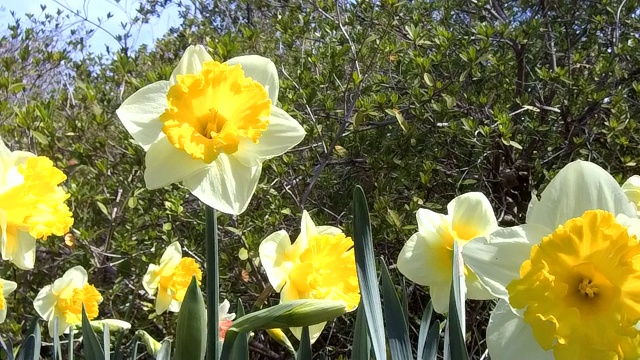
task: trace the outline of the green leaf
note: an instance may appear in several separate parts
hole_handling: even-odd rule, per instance
[[[447,108],[450,109],[451,109],[455,106],[456,102],[455,96],[454,98],[453,96],[446,94],[442,94],[445,100]]]
[[[207,340],[207,319],[204,299],[195,277],[193,276],[186,293],[178,316],[175,341],[176,345],[175,354],[176,359],[202,360],[205,356]]]
[[[259,329],[275,329],[308,326],[332,320],[346,312],[345,304],[341,301],[325,300],[314,300],[307,299],[303,300],[296,300],[284,303],[255,312],[246,315],[234,321],[233,325],[227,331],[221,354],[221,359],[229,359],[235,341],[239,334]]]
[[[40,358],[35,358],[35,341],[36,343],[35,335],[31,334],[24,340],[17,355],[16,360],[37,360]]]
[[[156,359],[157,360],[171,360],[171,342],[167,339],[166,339],[162,341],[161,346],[157,354]]]
[[[110,337],[109,326],[107,323],[103,323],[103,329],[102,327],[103,335],[103,347],[105,354],[104,360],[110,360]]]
[[[357,311],[352,348],[351,360],[367,359],[371,351],[371,345],[369,337],[369,333],[362,303],[362,299],[361,298]]]
[[[82,325],[83,347],[83,354],[87,360],[104,360],[105,356],[104,352],[99,343],[96,335],[92,328],[89,320],[87,317],[85,308],[83,303],[82,310]]]
[[[4,351],[7,355],[6,359],[9,360],[14,360],[13,350],[13,346],[11,340],[7,338],[6,343],[0,336],[0,346]]]
[[[384,310],[385,322],[387,326],[387,334],[389,341],[389,346],[392,360],[409,360],[413,358],[411,349],[411,345],[408,331],[408,327],[402,306],[399,300],[394,286],[384,260],[381,257],[380,262],[383,301],[384,299]]]
[[[409,126],[407,122],[401,113],[396,109],[387,109],[386,112],[391,115],[395,117],[398,122],[404,133],[407,133],[409,130]]]
[[[131,355],[130,360],[136,360],[137,358],[138,339],[138,337],[136,336],[134,336],[131,351]]]
[[[69,330],[69,334],[68,336],[69,340],[67,349],[68,351],[68,358],[69,360],[73,360],[74,358],[74,339],[75,331],[73,327],[70,327]]]
[[[248,337],[248,333],[243,333],[239,334],[235,341],[232,353],[232,359],[241,360],[249,360]],[[236,311],[236,317],[240,318],[245,315],[243,306],[242,302],[238,297],[238,301]]]
[[[437,319],[430,328],[427,334],[422,355],[422,360],[435,360],[437,356],[437,352],[440,336],[440,323]]]
[[[424,76],[425,83],[430,87],[434,86],[434,80],[432,75],[428,73],[425,73]]]
[[[430,300],[424,310],[420,325],[418,341],[418,348],[417,353],[418,359],[424,352],[425,346],[429,329],[429,323],[430,325],[433,309],[431,300]]]
[[[58,318],[59,317],[55,316],[53,322],[54,320],[53,332],[52,337],[53,335],[53,344],[54,348],[53,355],[53,360],[62,359],[62,351],[58,333]]]
[[[371,342],[376,359],[381,360],[386,360],[386,346],[379,287],[377,279],[369,214],[365,196],[361,186],[357,186],[354,190],[354,248],[357,271],[361,294],[361,303],[363,306]]]
[[[305,325],[302,329],[302,334],[301,336],[299,348],[296,355],[296,360],[311,360],[312,358],[311,345],[309,333],[309,327]]]
[[[453,251],[453,271],[452,284],[450,293],[449,310],[447,322],[447,330],[445,334],[445,359],[458,360],[467,360],[468,358],[464,336],[465,331],[464,326],[465,321],[464,316],[465,307],[464,290],[464,271],[461,258],[460,248],[456,242],[454,242]]]

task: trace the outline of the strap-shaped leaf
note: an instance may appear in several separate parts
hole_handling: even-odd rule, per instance
[[[429,327],[433,311],[432,301],[430,300],[424,310],[420,325],[418,343],[418,353],[417,351],[418,359],[424,353],[425,345],[430,327]]]
[[[171,342],[166,339],[162,341],[160,349],[157,354],[156,359],[157,360],[171,360]]]
[[[387,334],[389,341],[389,346],[392,360],[410,360],[413,358],[412,354],[408,328],[402,305],[399,299],[384,260],[381,257],[381,274],[382,290],[384,302],[384,310],[385,322],[387,326]]]
[[[301,334],[300,344],[296,356],[296,360],[311,360],[312,356],[311,345],[309,333],[309,327],[305,326],[302,330],[302,336]]]
[[[6,343],[0,336],[0,346],[6,354],[7,355],[6,359],[9,360],[14,360],[13,350],[13,346],[11,340],[7,338]]]
[[[423,350],[422,356],[421,360],[436,360],[437,356],[437,352],[440,336],[440,323],[437,319],[430,328],[429,328]]]
[[[376,271],[370,222],[368,209],[365,196],[362,188],[358,185],[354,190],[354,250],[361,295],[361,303],[364,309],[372,347],[376,359],[381,360],[386,360],[386,346],[381,302],[377,276]]]
[[[232,355],[232,359],[241,360],[249,360],[248,337],[248,333],[239,333],[234,344]],[[236,312],[236,317],[240,318],[240,317],[244,316],[244,308],[241,300],[239,298],[238,300]]]
[[[86,314],[85,308],[83,303],[82,310],[82,325],[83,347],[83,354],[87,360],[104,360],[105,358],[104,352],[100,345],[96,335]]]
[[[204,302],[204,299],[196,278],[193,276],[182,303],[178,318],[176,332],[176,339],[175,358],[179,359],[200,360],[204,359],[207,345],[207,315]]]
[[[462,258],[459,246],[454,241],[453,272],[452,284],[450,292],[449,310],[445,336],[445,360],[467,360],[468,358],[464,336],[465,331],[464,329],[465,297],[464,266],[462,262]]]
[[[362,298],[358,307],[357,311],[352,349],[351,360],[368,359],[371,351],[371,345],[369,337],[369,331],[367,327],[367,323],[362,304]]]

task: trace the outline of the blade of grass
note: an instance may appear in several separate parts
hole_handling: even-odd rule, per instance
[[[387,334],[389,341],[389,346],[392,360],[409,360],[413,359],[407,323],[402,305],[399,299],[384,260],[381,257],[380,262],[382,289],[384,304],[384,310],[385,322],[387,326]]]
[[[382,308],[380,298],[380,293],[376,271],[370,222],[368,209],[365,196],[363,190],[359,185],[354,190],[354,248],[358,278],[360,286],[361,295],[361,299],[365,314],[373,350],[376,359],[381,360],[386,360],[386,346],[382,313]]]

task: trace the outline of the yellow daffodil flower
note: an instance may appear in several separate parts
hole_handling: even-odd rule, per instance
[[[174,241],[165,251],[160,261],[160,265],[150,264],[146,273],[143,279],[143,286],[149,294],[156,297],[156,313],[161,314],[167,310],[174,312],[179,312],[183,300],[192,277],[195,275],[200,286],[202,274],[200,267],[193,258],[187,257],[183,258],[180,244]]]
[[[474,238],[488,235],[498,228],[497,221],[492,208],[487,198],[482,193],[472,192],[456,197],[447,205],[448,215],[444,215],[425,209],[419,209],[416,214],[418,225],[418,232],[411,236],[400,252],[397,263],[398,268],[401,273],[415,283],[429,287],[429,291],[435,311],[442,313],[448,312],[453,266],[453,243],[456,242],[461,247]],[[466,298],[482,300],[495,298],[492,294],[480,283],[472,272],[465,268],[465,282],[467,290]]]
[[[77,325],[82,322],[82,305],[84,304],[88,319],[91,320],[98,316],[98,305],[102,302],[103,298],[96,288],[88,283],[88,276],[86,270],[81,266],[77,266],[66,271],[62,278],[57,279],[52,285],[48,285],[41,289],[34,301],[34,306],[39,315],[48,322],[49,333],[53,336],[54,318],[58,317],[58,334],[66,333],[70,326]]]
[[[224,341],[224,338],[228,329],[232,326],[232,322],[235,318],[235,313],[229,313],[230,305],[229,301],[225,299],[219,306],[218,312],[219,316],[219,333],[220,341]]]
[[[354,310],[358,305],[360,297],[353,246],[353,241],[338,228],[329,226],[315,226],[308,213],[304,211],[302,216],[301,227],[301,233],[292,245],[287,233],[282,230],[271,234],[261,242],[259,249],[260,258],[269,280],[274,289],[281,294],[280,301],[285,302],[300,299],[322,299],[343,301],[348,311]],[[316,341],[323,329],[326,323],[320,323],[309,327],[311,342]],[[291,328],[292,333],[300,340],[301,328]]]
[[[636,326],[640,320],[640,221],[635,208],[613,177],[600,167],[590,162],[576,161],[564,167],[544,190],[539,201],[534,195],[528,210],[525,225],[497,230],[485,238],[474,239],[462,249],[463,259],[488,289],[500,299],[492,314],[487,331],[487,344],[492,359],[640,359],[640,332]]]
[[[7,297],[17,288],[17,284],[14,282],[2,279],[0,279],[0,323],[3,323],[5,321],[7,313]]]
[[[72,213],[64,202],[69,196],[59,185],[67,178],[59,169],[55,168],[52,161],[45,157],[22,151],[10,151],[0,139],[0,250],[3,260],[9,260],[21,269],[32,269],[35,261],[35,247],[36,239],[45,239],[51,235],[62,236],[67,232],[73,223]]]
[[[640,215],[640,175],[634,175],[627,180],[622,186],[622,189],[629,199],[629,200],[635,204],[639,217]]]
[[[181,182],[197,197],[206,204],[225,213],[238,214],[245,210],[255,190],[261,171],[263,161],[282,154],[300,142],[306,134],[300,124],[281,109],[276,107],[279,87],[277,69],[269,59],[253,55],[236,57],[224,63],[214,61],[203,46],[189,46],[168,81],[160,81],[142,88],[127,99],[117,111],[118,117],[137,143],[146,151],[145,181],[147,188],[154,189]]]

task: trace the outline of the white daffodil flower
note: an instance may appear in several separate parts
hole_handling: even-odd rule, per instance
[[[635,326],[640,319],[640,245],[637,238],[640,228],[635,207],[612,176],[595,164],[577,160],[564,167],[542,192],[540,201],[534,196],[528,210],[525,225],[497,230],[485,238],[477,238],[466,244],[462,251],[465,264],[474,271],[480,281],[500,300],[492,313],[487,332],[487,344],[492,359],[563,359],[638,358],[640,334]]]
[[[450,291],[452,282],[453,260],[453,243],[456,242],[460,247],[464,247],[467,242],[477,237],[486,236],[498,228],[497,221],[492,208],[488,200],[482,193],[472,192],[456,197],[447,205],[448,215],[444,215],[425,209],[418,210],[416,214],[418,225],[418,232],[411,236],[399,254],[397,264],[399,270],[402,274],[415,283],[429,287],[429,292],[435,311],[439,313],[448,313]],[[465,267],[465,282],[467,290],[466,298],[482,300],[495,298],[492,294],[480,284],[474,274]]]
[[[6,301],[8,296],[17,288],[17,284],[14,282],[2,279],[0,279],[0,323],[3,323],[5,321],[7,313],[7,303]]]
[[[76,266],[66,271],[62,277],[56,280],[52,285],[48,285],[41,289],[34,301],[34,306],[39,315],[48,322],[48,326],[49,334],[53,335],[54,319],[58,317],[58,334],[66,333],[70,326],[82,323],[82,306],[84,305],[88,320],[92,320],[98,316],[98,305],[102,302],[103,298],[96,288],[88,283],[88,276],[86,270],[81,266]]]
[[[245,210],[255,190],[262,168],[263,161],[282,154],[303,140],[305,132],[298,122],[277,106],[279,83],[276,66],[269,59],[253,55],[236,57],[224,63],[214,61],[203,46],[189,46],[168,80],[156,82],[141,89],[126,99],[117,112],[118,117],[137,143],[146,151],[145,181],[147,188],[154,189],[181,182],[197,197],[206,204],[224,213],[239,214]]]
[[[182,250],[179,242],[174,242],[167,247],[163,254],[158,265],[154,264],[150,264],[146,273],[143,278],[143,286],[149,294],[156,297],[156,314],[161,314],[167,310],[174,312],[179,312],[183,300],[193,276],[196,276],[199,285],[202,278],[202,272],[199,266],[192,257],[182,257]]]
[[[296,241],[292,244],[287,233],[281,230],[270,235],[261,242],[259,249],[260,259],[270,282],[276,291],[281,293],[280,301],[284,302],[301,299],[315,299],[338,300],[343,301],[348,311],[354,310],[358,305],[360,298],[353,246],[353,241],[338,228],[329,226],[316,226],[305,210],[301,222],[301,231]],[[309,326],[310,338],[312,343],[319,337],[326,323]],[[291,332],[300,340],[301,328],[290,328]]]
[[[638,214],[640,217],[640,175],[634,175],[628,179],[622,186],[623,190],[629,199],[630,201],[634,203],[637,209]]]

